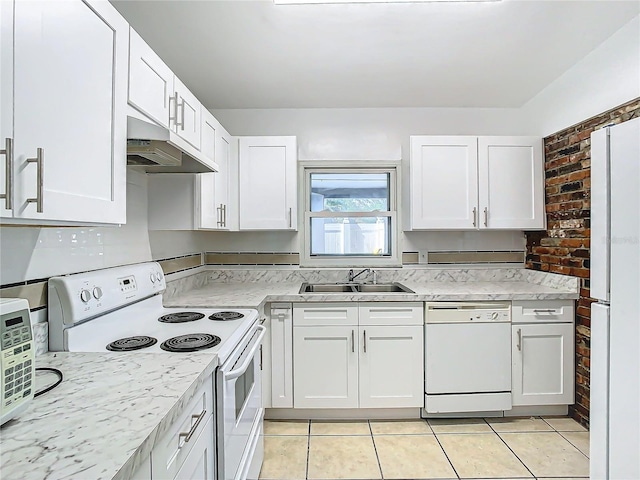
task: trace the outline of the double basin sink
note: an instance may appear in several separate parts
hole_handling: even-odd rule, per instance
[[[318,283],[303,283],[299,292],[300,294],[307,293],[416,293],[402,284],[397,283],[379,284],[369,284],[347,283],[342,284]]]

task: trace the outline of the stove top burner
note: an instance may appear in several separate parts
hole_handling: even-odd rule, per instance
[[[113,342],[109,343],[106,347],[107,350],[120,352],[137,350],[149,347],[157,343],[157,339],[147,336],[134,336],[132,337],[128,337],[116,340]]]
[[[205,315],[200,313],[194,312],[177,312],[161,316],[158,320],[159,322],[168,323],[181,323],[195,321],[204,318]]]
[[[216,346],[221,342],[221,338],[214,335],[203,333],[195,333],[173,337],[160,344],[160,349],[171,352],[191,352],[210,348]]]
[[[208,318],[211,320],[222,321],[235,320],[240,319],[244,317],[244,315],[238,312],[228,311],[224,311],[222,312],[218,312],[213,314]]]

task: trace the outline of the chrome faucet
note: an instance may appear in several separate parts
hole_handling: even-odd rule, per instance
[[[348,273],[348,281],[349,283],[354,282],[355,279],[362,274],[365,273],[371,272],[371,268],[366,268],[356,274],[355,275],[353,269],[350,269]]]

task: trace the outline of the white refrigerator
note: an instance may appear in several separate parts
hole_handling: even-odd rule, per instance
[[[591,306],[590,428],[590,466],[592,479],[630,480],[640,478],[640,195],[640,117],[623,123],[593,132],[591,136],[591,272],[590,282],[591,296],[598,301]]]

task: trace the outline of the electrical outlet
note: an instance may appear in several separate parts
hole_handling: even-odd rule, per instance
[[[418,263],[421,264],[427,264],[428,262],[428,251],[426,250],[419,250],[418,253]]]

